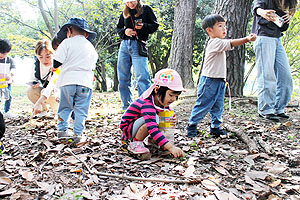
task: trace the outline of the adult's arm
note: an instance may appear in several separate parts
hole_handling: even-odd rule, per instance
[[[140,30],[145,31],[149,34],[153,33],[158,29],[159,25],[157,21],[157,19],[151,7],[147,5],[145,5],[144,8],[143,18],[145,18],[145,20],[143,22],[143,28]]]
[[[121,14],[119,18],[119,20],[117,26],[117,33],[118,33],[120,38],[123,39],[125,39],[125,33],[126,27],[125,27],[123,14]]]

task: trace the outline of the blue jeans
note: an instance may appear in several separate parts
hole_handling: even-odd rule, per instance
[[[12,92],[11,87],[11,83],[10,85],[9,83],[7,88],[9,93],[9,99],[5,101],[4,108],[4,112],[7,113],[10,109],[12,97],[11,94]]]
[[[258,113],[266,115],[267,114],[280,114],[284,112],[284,109],[288,104],[291,99],[291,95],[293,90],[293,85],[290,67],[288,61],[287,55],[282,44],[281,38],[275,38],[263,36],[259,36],[254,44],[254,48],[256,56],[257,77],[258,83]]]
[[[119,90],[122,102],[122,110],[126,110],[132,102],[132,94],[130,90],[132,73],[131,72],[131,66],[133,66],[133,70],[135,74],[136,82],[137,80],[138,95],[141,96],[145,90],[149,88],[151,84],[151,81],[148,66],[148,58],[139,55],[138,52],[137,40],[122,40],[119,51],[117,68],[119,84]]]
[[[59,120],[58,121],[58,129],[59,131],[63,131],[67,130],[69,126],[68,121],[72,112],[73,111],[75,115],[74,126],[74,134],[79,135],[81,135],[84,129],[85,121],[88,115],[88,112],[92,95],[92,89],[83,86],[77,85],[68,85],[60,87],[60,101],[58,111]]]
[[[223,79],[215,78],[211,78],[203,76],[201,76],[200,79],[197,92],[197,99],[192,111],[189,121],[189,125],[196,125],[206,116],[209,111],[211,115],[211,128],[219,128],[221,123],[222,123],[222,117],[224,102],[224,97],[225,93],[226,83]]]

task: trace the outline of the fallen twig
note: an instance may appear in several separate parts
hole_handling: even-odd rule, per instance
[[[255,142],[248,137],[247,134],[243,133],[242,130],[238,129],[236,129],[228,125],[224,125],[225,128],[229,131],[236,134],[238,138],[244,142],[248,147],[250,152],[251,153],[253,154],[258,153],[258,149]]]
[[[267,143],[263,141],[261,137],[258,137],[257,139],[260,146],[264,149],[266,153],[270,155],[274,153],[274,151]]]
[[[70,153],[83,164],[88,171],[89,173],[97,175],[111,177],[123,179],[134,181],[139,181],[156,182],[171,183],[182,184],[186,184],[186,183],[190,184],[194,183],[198,183],[202,180],[197,179],[183,180],[166,179],[154,178],[146,178],[136,177],[124,175],[120,175],[107,173],[99,172],[95,170],[92,171],[86,163],[87,162],[82,161],[79,157],[75,155],[71,149],[66,149],[66,151],[68,151]]]

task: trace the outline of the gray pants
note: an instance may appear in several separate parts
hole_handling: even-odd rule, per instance
[[[142,117],[138,118],[134,123],[132,129],[132,136],[130,140],[130,141],[134,141],[133,140],[135,137],[137,133],[137,132],[141,126],[145,124],[145,119]],[[156,115],[156,121],[158,125],[159,123],[159,117],[160,116]]]

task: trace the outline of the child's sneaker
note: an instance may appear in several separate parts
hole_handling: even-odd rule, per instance
[[[222,135],[226,136],[227,134],[228,136],[228,133],[220,128],[220,127],[216,128],[210,128],[210,134],[214,136],[219,137]]]
[[[3,144],[3,143],[0,142],[0,149],[2,152],[6,149],[5,148]]]
[[[197,129],[197,125],[188,125],[187,130],[187,136],[192,138],[197,136],[199,133]]]
[[[133,141],[129,144],[128,149],[128,150],[132,152],[134,154],[143,154],[150,153],[149,149],[145,147],[143,141]]]
[[[63,131],[59,131],[57,136],[59,140],[60,139],[73,139],[74,135],[68,128],[67,130]]]

